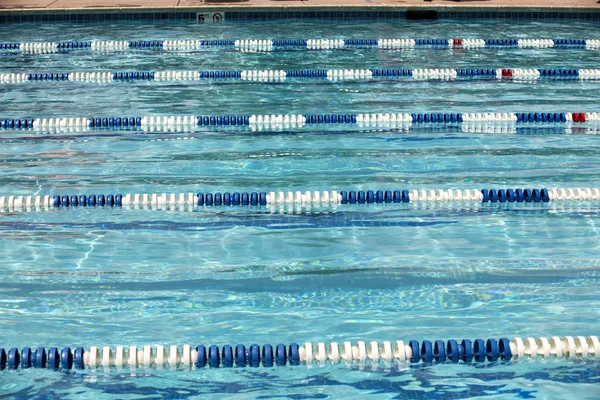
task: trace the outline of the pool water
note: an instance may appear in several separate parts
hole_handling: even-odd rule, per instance
[[[325,342],[598,335],[600,328],[600,230],[599,204],[592,202],[522,204],[380,204],[301,208],[241,208],[207,207],[197,210],[102,209],[76,208],[46,212],[5,212],[0,215],[0,248],[4,265],[0,272],[0,347],[122,346]],[[594,130],[561,127],[521,128],[511,134],[472,133],[456,127],[433,129],[415,126],[411,129],[318,126],[255,133],[233,129],[201,129],[188,133],[113,131],[45,135],[15,130],[0,130],[1,195],[100,193],[168,193],[244,191],[448,189],[519,187],[599,187],[600,144]],[[230,81],[1,84],[1,118],[38,118],[113,115],[307,114],[311,113],[597,111],[599,82],[567,81],[508,82],[495,80],[330,82],[289,79],[281,83]],[[36,369],[0,372],[0,395],[19,398],[222,398],[224,394],[241,398],[562,398],[597,399],[600,369],[593,360],[467,364],[403,365],[399,367],[344,366],[176,370],[136,369],[59,372]],[[1,54],[0,73],[139,70],[437,68],[595,68],[600,58],[597,50],[567,49],[398,50],[354,49],[319,51],[298,50],[256,53],[214,49],[199,51],[131,51],[106,53],[82,51],[45,55]],[[80,40],[330,38],[597,38],[597,25],[578,21],[563,24],[435,21],[338,22],[289,21],[212,25],[182,24],[0,25],[0,42]]]

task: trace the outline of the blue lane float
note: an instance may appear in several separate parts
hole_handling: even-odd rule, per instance
[[[552,201],[600,201],[600,188],[555,188],[542,188],[473,189],[385,190],[341,190],[321,191],[219,192],[131,194],[77,194],[17,196],[5,195],[0,196],[0,210],[33,209],[62,209],[84,207],[249,207],[277,205],[281,206],[289,205],[306,206],[333,206],[402,203],[448,203],[455,202],[535,204],[548,203]]]
[[[0,43],[0,51],[38,53],[62,53],[77,50],[106,51],[123,51],[127,50],[144,51],[184,51],[210,49],[217,49],[249,51],[266,51],[304,49],[311,50],[326,50],[348,48],[401,49],[413,49],[411,48],[440,50],[447,49],[473,49],[492,48],[515,49],[540,48],[596,49],[600,48],[600,39],[512,39],[506,38],[498,39],[490,38],[486,39],[434,38],[378,38],[341,39],[321,38],[319,39],[244,39],[240,40],[224,39],[195,39],[163,40],[159,39],[147,40],[99,41],[22,42],[6,42]]]
[[[600,69],[581,69],[547,68],[529,69],[507,68],[427,69],[347,69],[268,70],[210,70],[192,71],[186,70],[164,71],[121,71],[101,72],[49,71],[42,73],[0,73],[0,83],[12,84],[29,82],[34,83],[61,82],[65,81],[95,83],[130,82],[199,81],[203,80],[220,81],[234,80],[267,82],[280,81],[291,79],[304,79],[334,81],[351,80],[403,79],[422,80],[482,80],[497,79],[506,81],[557,80],[600,80]]]
[[[312,342],[271,345],[250,344],[247,348],[244,344],[218,346],[213,344],[157,346],[103,347],[96,346],[71,348],[39,347],[34,350],[29,347],[0,349],[0,370],[13,370],[29,368],[59,370],[109,368],[161,368],[165,367],[191,369],[214,368],[254,368],[263,367],[267,368],[300,365],[353,364],[391,367],[394,363],[400,367],[412,364],[446,364],[499,363],[513,361],[528,361],[558,359],[587,361],[600,358],[600,342],[596,336],[569,336],[554,337],[500,339],[424,340],[369,342],[320,342],[313,346]]]
[[[334,125],[378,126],[387,127],[412,125],[451,124],[501,124],[505,125],[524,124],[566,124],[597,123],[600,119],[599,112],[522,112],[500,113],[489,112],[467,113],[392,113],[367,114],[341,113],[337,114],[257,115],[214,115],[184,116],[109,116],[54,118],[16,118],[0,119],[0,130],[33,130],[60,131],[75,128],[86,131],[108,128],[113,129],[163,129],[167,128],[190,129],[209,126],[214,127],[241,126],[277,128],[301,127],[319,124]]]

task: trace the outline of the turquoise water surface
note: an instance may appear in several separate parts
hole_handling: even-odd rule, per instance
[[[447,205],[379,204],[297,209],[205,207],[199,210],[77,209],[0,213],[0,347],[123,346],[326,342],[598,335],[600,331],[600,216],[597,202],[532,204],[451,204]],[[447,189],[519,187],[599,187],[600,145],[595,129],[521,128],[512,134],[471,133],[456,127],[429,129],[416,126],[409,130],[324,126],[256,133],[231,129],[200,129],[192,133],[112,131],[44,135],[22,131],[0,130],[0,195],[100,193],[168,193],[244,191]],[[597,111],[599,82],[541,80],[533,82],[384,80],[368,82],[289,81],[282,83],[223,81],[94,84],[77,82],[0,84],[0,118],[36,118],[114,115],[307,114],[311,113]],[[333,366],[191,370],[123,369],[58,372],[46,370],[0,371],[0,396],[23,398],[222,398],[224,394],[241,398],[560,398],[597,399],[600,371],[596,361],[552,361],[385,367]],[[600,59],[598,50],[564,49],[401,50],[351,49],[309,52],[300,50],[254,53],[215,49],[182,52],[138,51],[104,53],[87,51],[40,55],[0,53],[0,73],[135,70],[437,68],[596,68]],[[505,24],[493,21],[466,23],[452,21],[270,22],[210,25],[182,24],[0,25],[0,42],[88,40],[354,38],[598,38],[596,24],[582,22]]]

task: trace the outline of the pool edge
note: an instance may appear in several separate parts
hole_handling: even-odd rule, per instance
[[[164,6],[148,7],[95,7],[81,8],[75,7],[53,8],[4,8],[0,7],[0,14],[50,14],[70,12],[79,13],[91,13],[100,14],[160,12],[199,12],[222,11],[257,12],[308,11],[393,11],[418,11],[457,12],[497,11],[536,12],[569,12],[600,13],[600,7],[578,6],[515,6],[487,5],[479,4],[475,6],[450,4],[433,6],[429,5],[415,5],[407,4],[403,6],[383,4],[378,5],[374,4],[360,6],[354,5],[350,6],[336,5],[267,5],[261,6],[237,4],[216,6],[217,5],[209,5],[165,7]]]

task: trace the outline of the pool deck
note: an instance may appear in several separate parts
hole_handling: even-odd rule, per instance
[[[600,10],[600,4],[595,0],[464,0],[460,1],[452,0],[434,0],[430,1],[418,0],[244,0],[184,0],[41,0],[0,0],[0,11],[15,10],[23,11],[62,10],[122,10],[133,9],[137,10],[146,9],[200,8],[204,7],[224,9],[231,8],[286,8],[284,9],[323,7],[333,8],[338,7],[380,7],[385,8],[390,7],[411,9],[428,8],[426,9],[463,8],[483,9],[496,8],[525,9],[554,9],[567,10],[575,8],[580,9]]]

